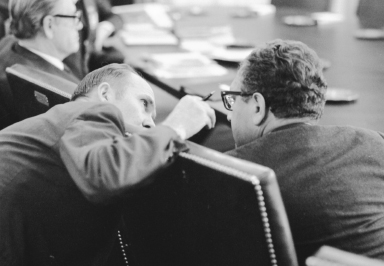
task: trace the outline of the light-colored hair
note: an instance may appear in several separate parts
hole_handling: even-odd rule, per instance
[[[277,39],[267,43],[263,46],[255,48],[251,54],[242,62],[239,69],[239,73],[242,78],[242,90],[247,93],[259,92],[265,98],[267,105],[275,116],[279,118],[286,118],[309,117],[316,119],[320,118],[323,112],[325,101],[325,94],[327,85],[322,72],[323,67],[316,53],[302,42]],[[244,97],[244,101],[250,100]]]
[[[58,1],[59,0],[10,0],[9,4],[10,26],[10,32],[18,38],[21,39],[26,39],[33,38],[41,28],[43,19],[48,15],[52,14],[52,10],[53,10]]]
[[[86,75],[77,87],[72,96],[71,101],[73,101],[80,97],[86,96],[103,82],[113,83],[114,80],[124,77],[126,77],[132,74],[137,74],[135,70],[130,66],[126,64],[110,64],[95,70]],[[120,98],[124,95],[125,91],[125,87],[116,86],[114,89],[117,97]]]

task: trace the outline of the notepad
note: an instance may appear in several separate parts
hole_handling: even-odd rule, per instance
[[[120,36],[125,44],[129,46],[134,45],[178,45],[178,41],[177,37],[170,32],[166,30],[160,29],[145,25],[139,26],[141,25],[135,25],[135,27],[129,26],[131,27],[124,27],[123,31],[119,32]]]
[[[172,53],[152,54],[148,55],[143,59],[146,63],[146,68],[151,72],[158,77],[165,78],[182,78],[201,77],[220,76],[225,75],[229,72],[225,68],[219,65],[214,61],[203,55],[198,53],[181,52],[179,53]]]

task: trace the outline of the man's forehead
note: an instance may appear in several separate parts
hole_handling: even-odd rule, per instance
[[[126,84],[125,82],[126,88],[129,92],[130,91],[137,93],[141,93],[149,95],[153,98],[154,98],[154,93],[151,87],[150,86],[143,78],[136,74],[132,73],[126,77],[125,78]]]
[[[154,93],[152,89],[146,81],[142,80],[142,83],[138,80],[134,81],[131,79],[125,79],[125,81],[123,80],[114,85],[120,87],[119,90],[121,94],[124,99],[133,99],[133,98],[141,100],[146,100],[147,102],[155,107],[155,98]]]
[[[125,87],[127,93],[132,95],[133,94],[140,96],[145,96],[151,99],[152,103],[153,102],[155,101],[154,97],[154,93],[151,87],[147,84],[141,84],[143,85],[137,84],[128,84]]]

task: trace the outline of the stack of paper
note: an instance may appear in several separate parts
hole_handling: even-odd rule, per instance
[[[152,54],[148,55],[145,59],[147,65],[147,69],[155,75],[162,78],[185,78],[198,77],[221,76],[227,74],[227,70],[223,67],[219,65],[214,61],[208,58],[203,55],[196,53],[190,53],[186,52],[184,53],[174,53]]]
[[[119,33],[123,41],[127,45],[178,45],[178,40],[175,35],[167,30],[159,28],[156,28],[151,25],[145,24],[135,24],[131,25],[125,25],[124,29]]]

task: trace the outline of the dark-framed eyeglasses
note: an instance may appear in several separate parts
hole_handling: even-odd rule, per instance
[[[76,12],[74,15],[69,15],[57,14],[51,15],[54,17],[65,18],[69,18],[74,19],[75,25],[79,25],[81,22],[82,15],[81,11]]]
[[[255,93],[246,93],[239,91],[222,91],[221,94],[222,99],[224,106],[227,110],[232,111],[232,106],[234,105],[236,96],[247,97],[251,96]]]

